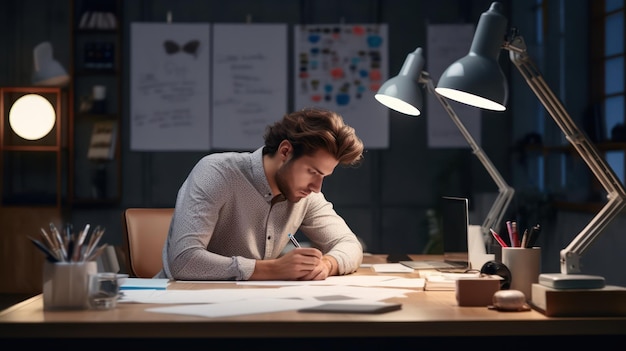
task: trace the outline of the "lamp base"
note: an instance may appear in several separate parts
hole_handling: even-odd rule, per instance
[[[544,286],[559,289],[597,289],[605,287],[605,280],[603,277],[594,275],[553,273],[547,274],[539,274],[538,283]]]

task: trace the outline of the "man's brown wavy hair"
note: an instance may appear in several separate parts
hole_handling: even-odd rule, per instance
[[[345,124],[342,116],[334,111],[318,108],[307,108],[287,114],[279,121],[268,127],[264,136],[265,144],[263,154],[274,154],[283,140],[287,140],[293,145],[295,159],[303,155],[311,155],[321,148],[333,155],[343,166],[356,166],[362,161],[364,146],[362,141],[356,134],[355,129]]]

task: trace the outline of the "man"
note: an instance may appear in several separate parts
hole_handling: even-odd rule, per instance
[[[282,120],[269,126],[264,137],[265,145],[253,152],[228,152],[211,154],[201,159],[192,170],[178,192],[175,210],[163,252],[163,269],[155,277],[181,280],[323,280],[330,276],[353,273],[362,261],[363,250],[359,240],[321,192],[323,179],[332,174],[337,165],[356,166],[363,159],[363,143],[338,113],[320,109],[305,109],[284,116]],[[289,236],[299,230],[311,241],[311,247],[296,248],[281,255],[290,241]]]

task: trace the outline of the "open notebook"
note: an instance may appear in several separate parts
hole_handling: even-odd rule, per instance
[[[459,272],[463,272],[470,269],[470,265],[468,245],[469,209],[469,201],[467,198],[455,197],[442,197],[442,228],[443,250],[443,260],[426,260],[400,261],[401,264],[414,269],[436,269],[446,271]]]

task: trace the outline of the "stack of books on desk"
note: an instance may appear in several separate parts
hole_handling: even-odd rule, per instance
[[[626,288],[618,286],[612,286],[608,285],[602,288],[592,289],[559,289],[535,283],[532,286],[532,294],[531,305],[536,309],[550,317],[590,317],[626,316]]]
[[[143,289],[158,290],[166,290],[166,289],[170,282],[169,279],[151,278],[126,278],[123,283],[120,287],[120,290],[139,290]]]
[[[446,291],[444,290],[452,291],[456,290],[456,280],[463,278],[475,278],[480,276],[480,273],[444,273],[436,271],[420,271],[420,275],[424,276],[425,282],[424,290],[435,291]]]

